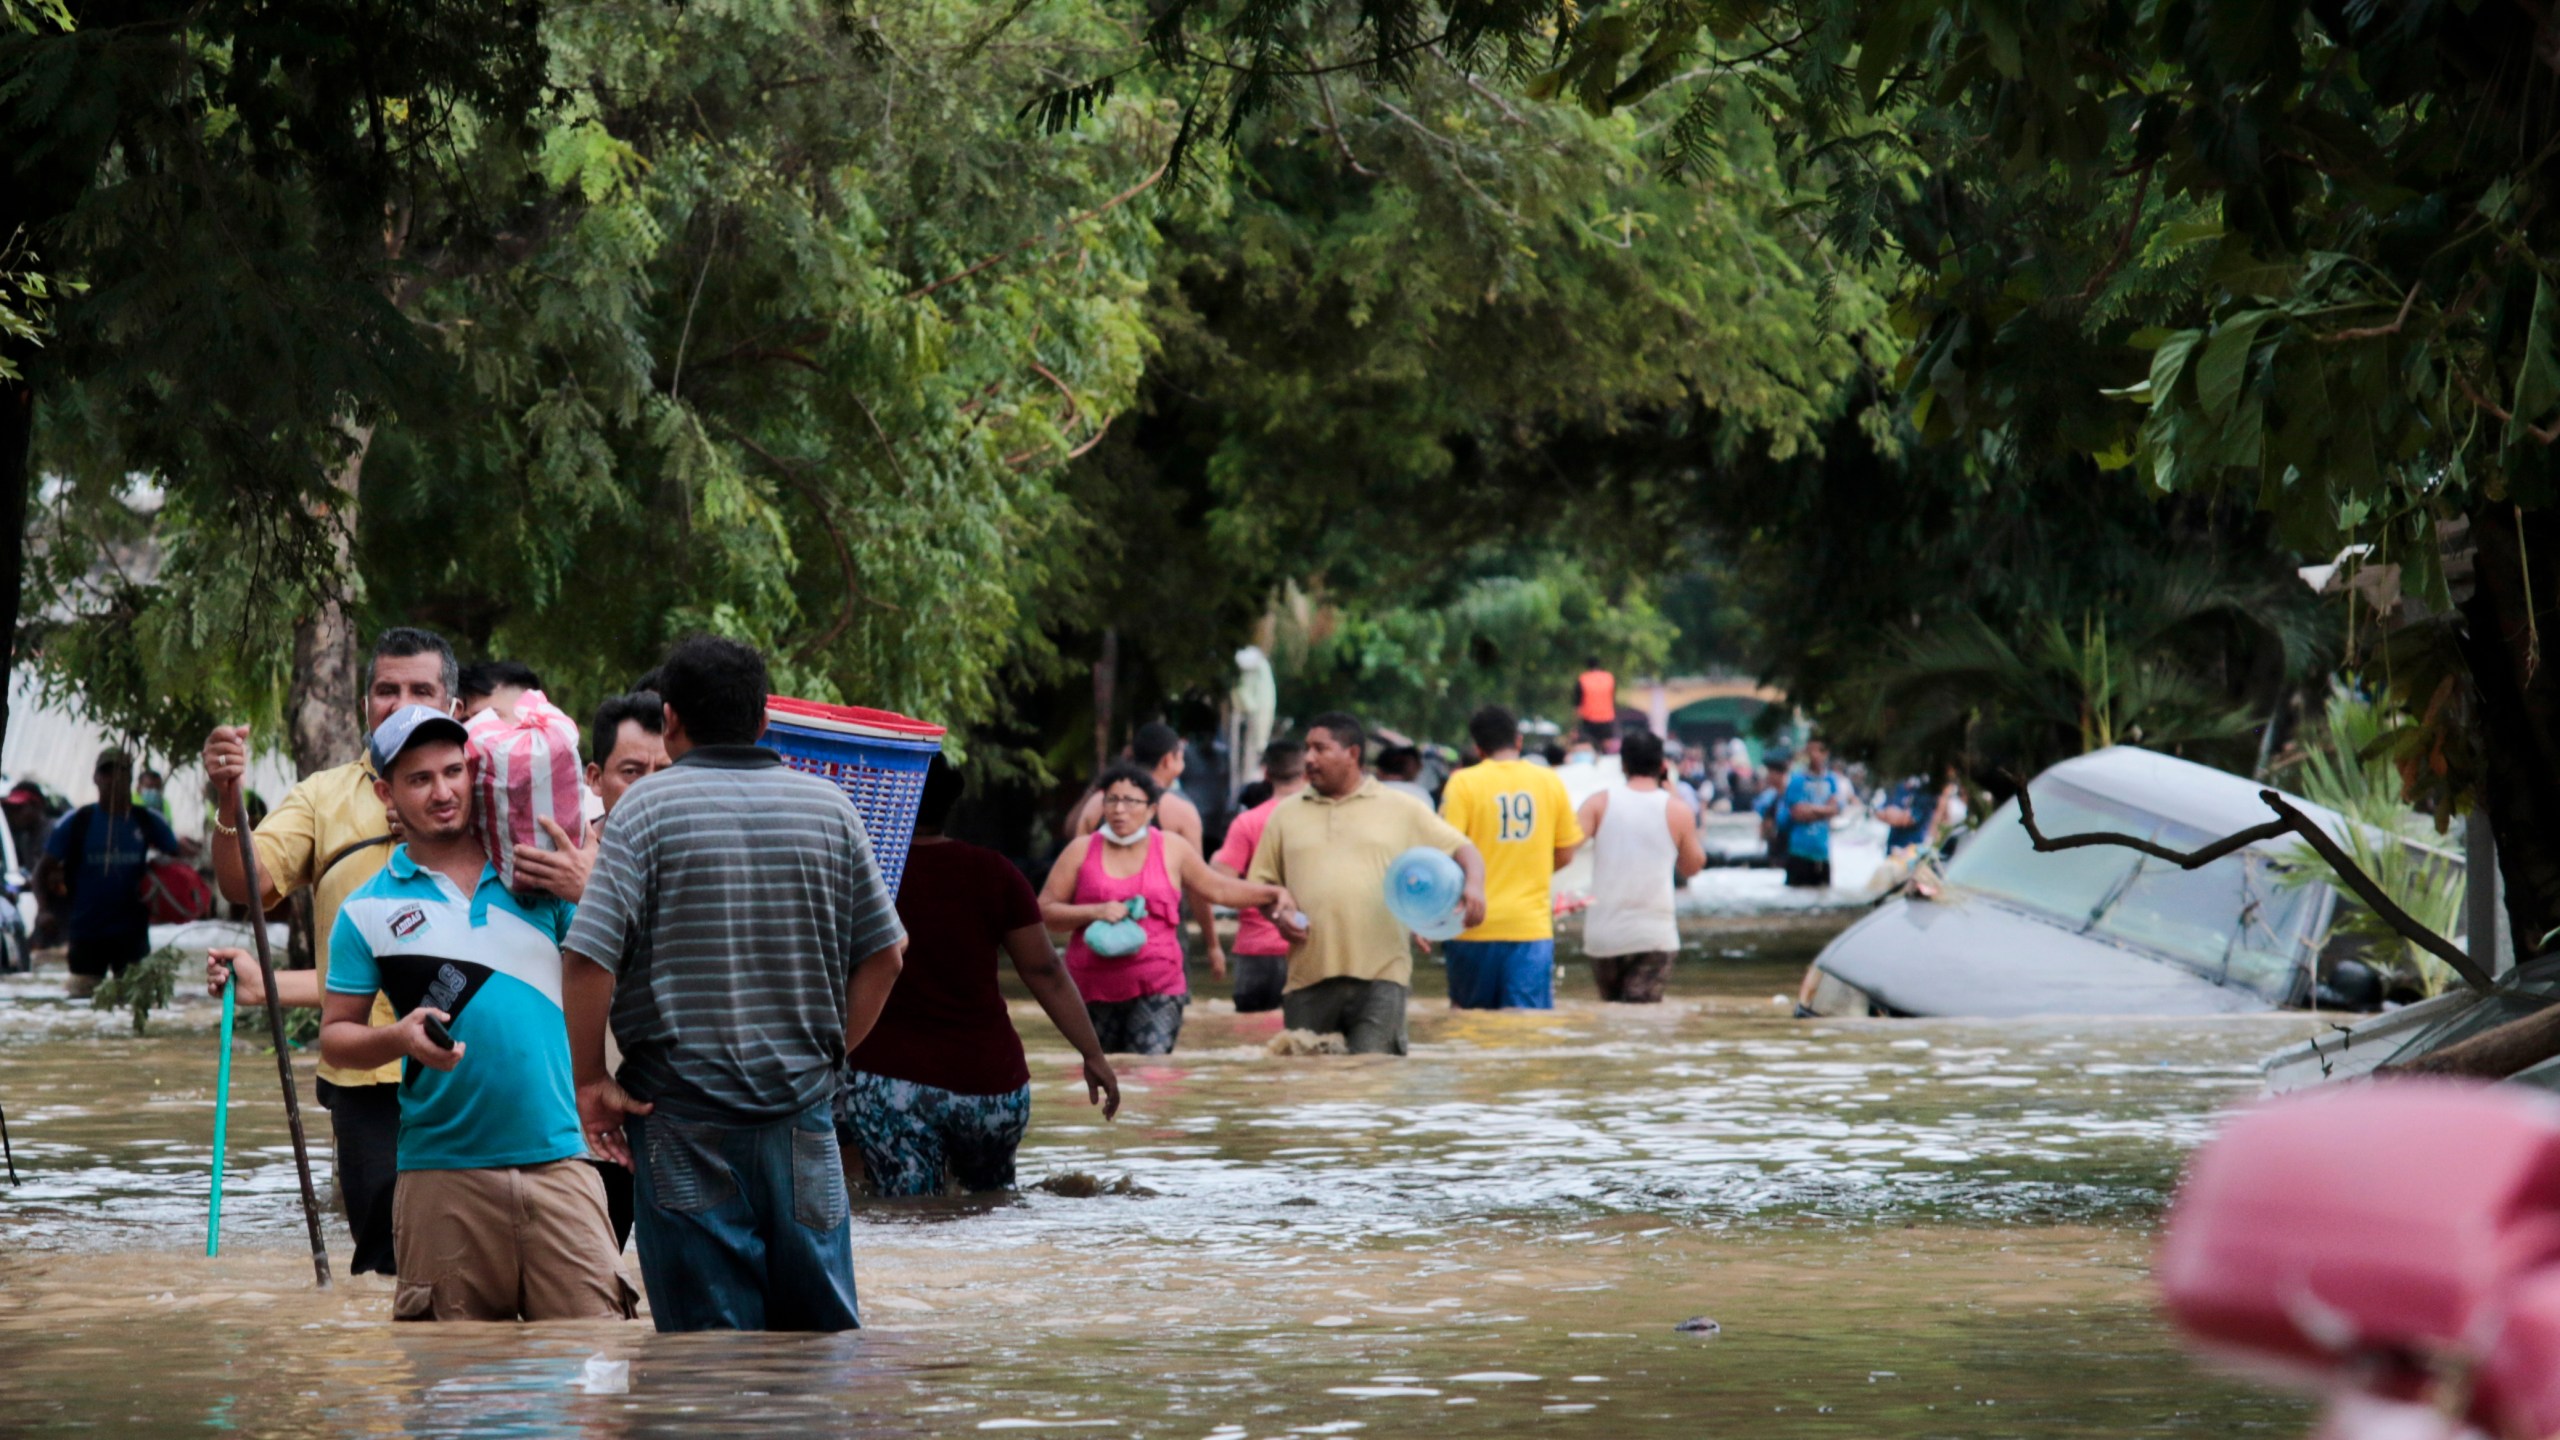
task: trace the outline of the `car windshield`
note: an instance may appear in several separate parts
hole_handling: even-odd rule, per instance
[[[2044,853],[2035,851],[2011,800],[1959,847],[1947,870],[1947,881],[2066,920],[2074,930],[2084,928],[2134,873],[2139,854],[2119,847],[2095,847]],[[2098,830],[2121,830],[2148,836],[2158,823],[2156,818],[2103,803],[2047,781],[2035,787],[2039,827],[2048,837]]]
[[[1950,862],[1948,881],[2055,916],[2080,931],[2139,946],[2221,983],[2239,985],[2279,1002],[2289,999],[2310,948],[2309,927],[2317,913],[2321,887],[2281,885],[2278,860],[2260,851],[2243,851],[2190,871],[2118,846],[2040,853],[2033,849],[2011,801]],[[2219,838],[2156,815],[2044,781],[2037,786],[2038,825],[2048,837],[2104,830],[2132,833],[2181,850]]]

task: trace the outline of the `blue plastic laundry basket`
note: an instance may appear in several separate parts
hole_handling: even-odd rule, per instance
[[[764,740],[793,768],[825,779],[845,792],[861,816],[884,881],[892,896],[897,893],[912,840],[923,783],[932,758],[940,750],[945,728],[890,712],[771,696],[768,703],[768,728]]]

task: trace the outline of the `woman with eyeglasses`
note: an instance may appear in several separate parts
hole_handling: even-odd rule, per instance
[[[1124,762],[1105,769],[1097,784],[1101,797],[1101,824],[1093,834],[1072,840],[1051,869],[1040,898],[1043,921],[1052,929],[1074,932],[1064,956],[1106,1053],[1157,1055],[1171,1053],[1178,1039],[1189,995],[1178,928],[1185,890],[1236,908],[1295,910],[1286,888],[1232,878],[1215,871],[1190,842],[1154,824],[1161,789],[1149,773]]]

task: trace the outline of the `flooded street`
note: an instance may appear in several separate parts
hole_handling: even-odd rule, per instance
[[[856,1258],[867,1332],[839,1338],[656,1336],[645,1326],[391,1326],[387,1279],[349,1279],[313,1294],[271,1060],[242,1048],[222,1259],[201,1256],[216,1010],[199,996],[136,1040],[122,1019],[57,1000],[59,972],[0,982],[0,1087],[23,1184],[0,1190],[0,1425],[8,1433],[540,1436],[958,1434],[1028,1430],[1227,1439],[1293,1434],[2013,1436],[2298,1433],[2308,1411],[2190,1363],[2151,1312],[2144,1269],[2165,1192],[2217,1107],[2255,1090],[2254,1058],[2312,1029],[2308,1016],[2169,1022],[1792,1021],[1783,1002],[1833,919],[1692,919],[1670,1004],[1601,1008],[1579,963],[1565,967],[1554,1014],[1449,1014],[1432,965],[1418,966],[1412,1059],[1269,1056],[1277,1015],[1236,1016],[1222,998],[1194,1004],[1177,1056],[1126,1065],[1127,1109],[1107,1128],[1083,1104],[1073,1058],[1025,1000],[1015,1014],[1032,1052],[1036,1101],[1022,1178],[1098,1177],[1106,1194],[878,1203],[857,1210]],[[1719,1334],[1674,1329],[1711,1316]]]

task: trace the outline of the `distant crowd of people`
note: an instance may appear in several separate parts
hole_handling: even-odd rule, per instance
[[[658,1328],[844,1329],[857,1324],[847,1172],[886,1197],[1011,1187],[1031,1110],[1030,1067],[1000,977],[1007,967],[1078,1056],[1088,1101],[1115,1117],[1121,1097],[1112,1055],[1165,1055],[1178,1045],[1191,996],[1184,925],[1236,1004],[1359,1054],[1406,1054],[1417,939],[1385,900],[1388,868],[1416,846],[1446,854],[1459,875],[1452,937],[1441,944],[1453,1008],[1550,1008],[1556,1001],[1556,872],[1587,851],[1593,870],[1581,929],[1597,995],[1612,1003],[1661,1001],[1679,948],[1677,891],[1704,866],[1709,817],[1756,806],[1791,884],[1826,884],[1831,822],[1859,798],[1818,741],[1757,768],[1739,742],[1688,754],[1614,716],[1614,685],[1596,664],[1574,684],[1582,727],[1558,753],[1527,754],[1518,716],[1488,705],[1470,719],[1468,761],[1431,787],[1417,746],[1375,743],[1358,717],[1321,713],[1261,752],[1262,775],[1211,847],[1201,806],[1181,791],[1186,746],[1169,726],[1144,724],[1069,811],[1062,845],[1038,887],[1010,857],[946,834],[967,780],[944,756],[923,775],[899,889],[889,891],[873,838],[844,792],[764,746],[768,672],[753,648],[713,636],[684,640],[630,690],[600,700],[584,733],[588,817],[543,815],[544,842],[514,846],[506,885],[473,813],[471,717],[549,704],[536,673],[507,660],[462,667],[440,635],[402,626],[379,635],[365,673],[362,756],[304,779],[262,816],[244,791],[251,737],[243,726],[213,729],[200,756],[214,795],[209,870],[220,895],[260,913],[307,889],[318,925],[313,968],[266,973],[244,949],[211,952],[208,988],[320,1011],[318,1079],[357,1271],[391,1274],[398,1319],[605,1318],[637,1311],[618,1257],[633,1240]],[[60,901],[76,985],[123,971],[148,945],[135,879],[158,857],[194,858],[121,751],[97,764],[98,800],[48,824],[42,884]],[[1909,780],[1870,802],[1898,837],[1943,832],[1962,791]],[[1606,753],[1616,773],[1576,801],[1560,770]]]

